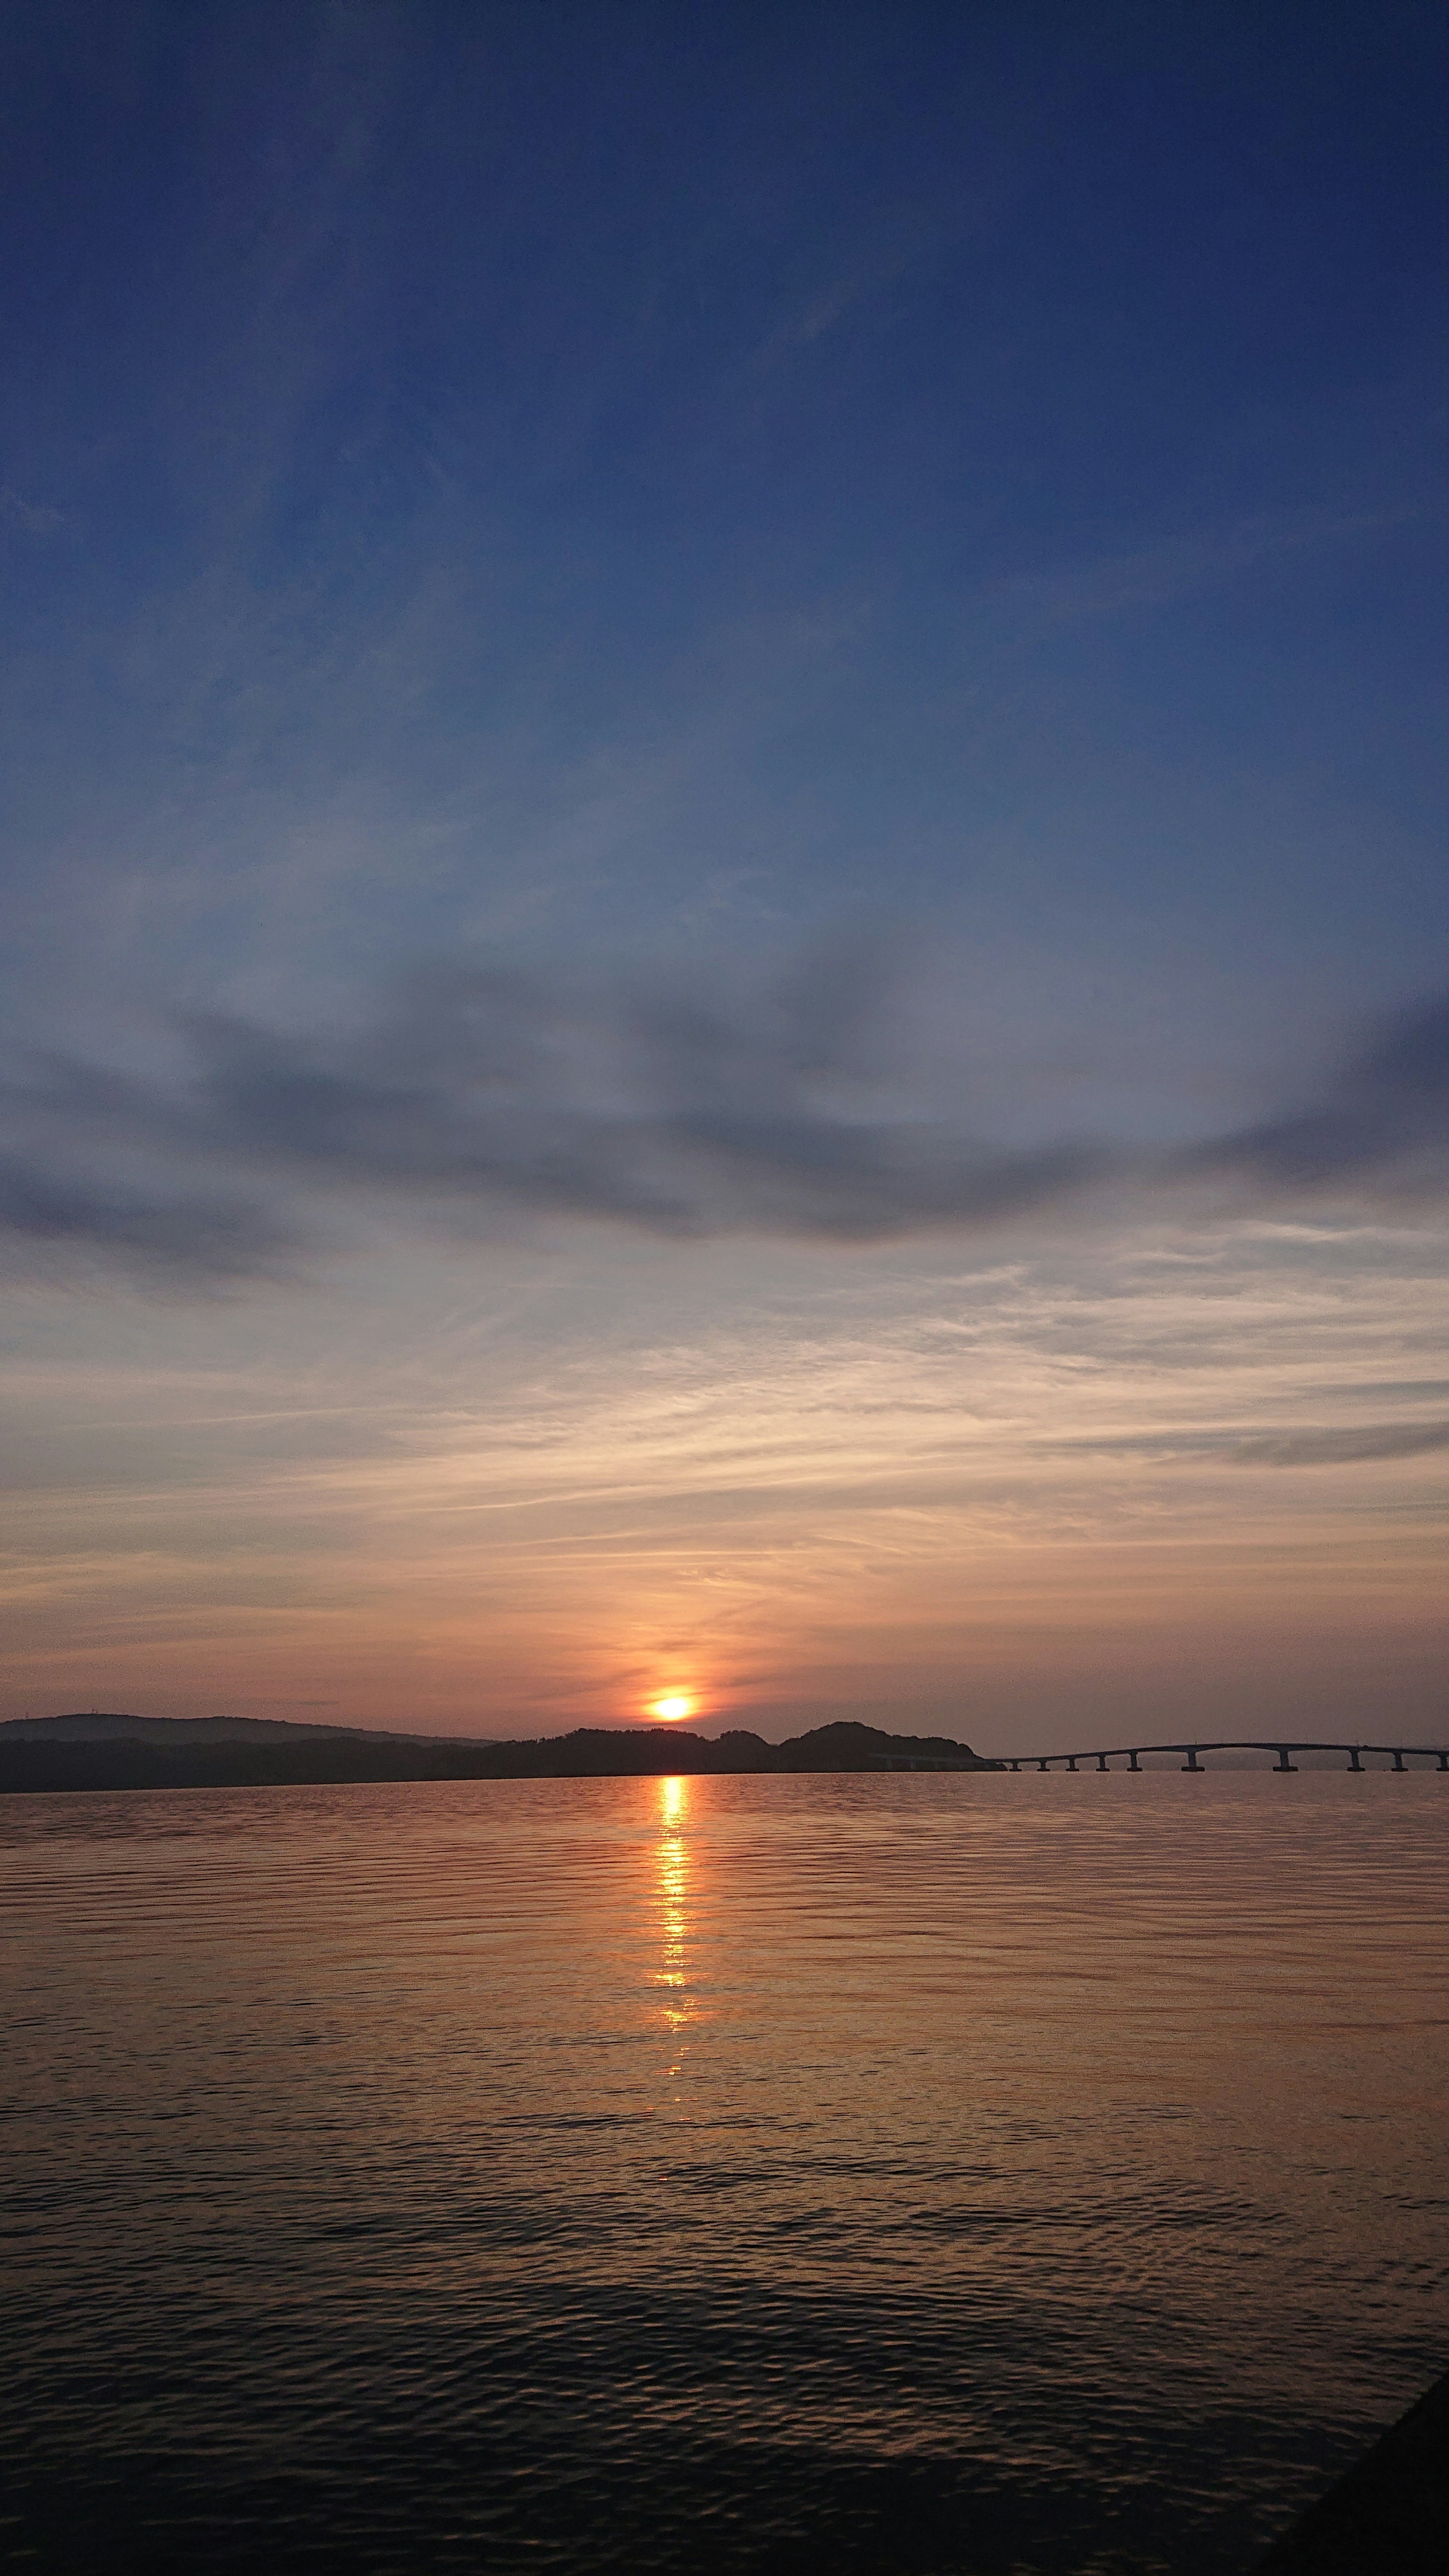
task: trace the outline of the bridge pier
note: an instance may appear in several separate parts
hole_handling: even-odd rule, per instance
[[[1232,1739],[1203,1739],[1189,1744],[1156,1743],[1139,1747],[1115,1746],[1105,1750],[1088,1749],[1079,1753],[990,1757],[988,1767],[1017,1772],[1035,1767],[1041,1775],[1054,1768],[1075,1773],[1094,1764],[1099,1775],[1108,1772],[1114,1763],[1124,1761],[1132,1774],[1142,1771],[1147,1756],[1162,1760],[1176,1752],[1186,1756],[1180,1767],[1186,1775],[1202,1776],[1208,1767],[1201,1757],[1208,1753],[1268,1753],[1275,1757],[1272,1767],[1278,1774],[1295,1775],[1301,1767],[1291,1756],[1298,1753],[1346,1755],[1347,1771],[1361,1777],[1369,1767],[1364,1757],[1371,1752],[1377,1760],[1388,1759],[1394,1772],[1405,1773],[1411,1760],[1436,1763],[1439,1774],[1449,1776],[1449,1745],[1429,1743],[1391,1745],[1339,1739]],[[921,1768],[971,1767],[952,1763],[922,1763]]]

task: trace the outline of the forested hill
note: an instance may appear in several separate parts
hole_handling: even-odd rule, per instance
[[[398,1780],[446,1780],[730,1773],[861,1772],[913,1764],[968,1769],[992,1768],[966,1744],[949,1738],[897,1735],[852,1722],[831,1723],[776,1745],[747,1730],[729,1730],[712,1739],[674,1727],[577,1730],[555,1738],[509,1741],[464,1740],[257,1720],[162,1720],[106,1713],[75,1713],[57,1718],[0,1723],[0,1793],[155,1787],[274,1786]]]

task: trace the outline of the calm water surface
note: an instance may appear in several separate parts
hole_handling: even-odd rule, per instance
[[[1226,2576],[1449,2361],[1449,1782],[1310,1776],[909,1777],[451,1784],[0,1800],[4,1948],[4,2541],[21,2569],[189,2570],[900,2571],[902,2576]]]

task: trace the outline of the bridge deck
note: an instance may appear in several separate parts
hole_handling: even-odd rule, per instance
[[[1034,1768],[1042,1772],[1059,1767],[1073,1772],[1085,1763],[1105,1772],[1113,1762],[1126,1762],[1130,1771],[1138,1771],[1144,1756],[1188,1756],[1181,1766],[1187,1774],[1202,1773],[1207,1767],[1200,1757],[1206,1753],[1245,1752],[1270,1753],[1278,1757],[1272,1767],[1280,1774],[1298,1770],[1292,1754],[1344,1754],[1349,1773],[1364,1772],[1364,1756],[1383,1757],[1395,1772],[1404,1772],[1411,1762],[1433,1762],[1440,1773],[1449,1773],[1449,1748],[1436,1745],[1317,1739],[1296,1739],[1277,1736],[1270,1739],[1214,1739],[1096,1747],[1075,1751],[993,1757],[993,1767],[1014,1772]]]

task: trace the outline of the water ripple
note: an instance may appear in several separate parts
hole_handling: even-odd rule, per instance
[[[1449,2358],[1448,1798],[1433,1779],[1302,1777],[1296,1779],[938,1778],[464,1783],[9,1800],[0,1814],[0,1937],[4,1940],[5,2535],[16,2566],[38,2570],[559,2570],[1045,2576],[1224,2576]]]

